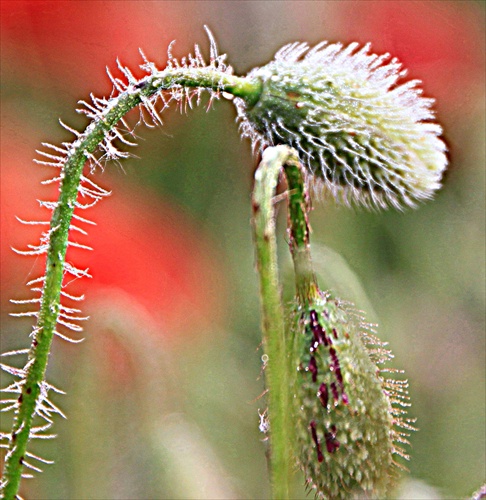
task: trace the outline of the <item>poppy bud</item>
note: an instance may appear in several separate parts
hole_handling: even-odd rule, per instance
[[[397,431],[399,426],[411,431],[410,421],[400,418],[408,402],[406,381],[383,378],[377,364],[392,358],[391,354],[362,321],[361,317],[327,295],[321,294],[320,298],[305,306],[301,306],[295,311],[291,324],[293,337],[291,351],[291,385],[295,424],[295,451],[298,463],[304,471],[308,488],[314,490],[317,498],[343,499],[373,497],[385,494],[392,483],[396,472],[395,454],[408,458],[397,443],[407,443],[407,433]]]
[[[254,146],[258,144],[262,147],[284,144],[296,149],[312,178],[319,181],[320,188],[346,203],[352,202],[367,206],[388,207],[414,206],[417,201],[429,198],[440,186],[440,181],[447,162],[444,142],[439,138],[441,126],[430,122],[434,117],[431,107],[432,99],[422,97],[416,80],[398,85],[398,81],[405,73],[396,59],[389,60],[389,54],[379,56],[369,53],[369,44],[358,50],[358,44],[353,43],[344,48],[341,44],[328,44],[323,42],[311,49],[304,43],[296,43],[283,47],[269,64],[251,71],[246,78],[261,83],[259,97],[251,96],[235,99],[243,135],[251,138]]]

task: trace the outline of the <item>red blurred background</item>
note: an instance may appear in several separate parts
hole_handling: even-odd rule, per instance
[[[223,303],[223,275],[217,250],[211,247],[210,238],[198,230],[197,223],[180,209],[153,197],[142,188],[123,189],[114,175],[108,182],[115,192],[114,196],[87,212],[86,217],[100,222],[95,226],[84,226],[89,232],[89,245],[97,250],[90,255],[78,249],[70,249],[67,259],[82,269],[88,267],[93,276],[87,301],[96,296],[108,295],[113,288],[125,291],[161,321],[162,331],[172,335],[193,329],[204,330],[208,322],[219,322]],[[36,1],[32,2],[2,1],[1,6],[3,81],[30,82],[28,92],[42,96],[43,91],[52,96],[62,94],[67,111],[76,98],[92,93],[99,95],[111,91],[102,69],[107,65],[116,73],[113,63],[119,55],[128,54],[123,62],[140,74],[137,47],[152,47],[155,39],[159,47],[167,47],[171,40],[161,27],[169,23],[180,38],[188,38],[180,18],[180,8],[169,4],[163,7],[147,2],[54,2]],[[49,140],[40,129],[25,130],[26,122],[18,118],[18,110],[7,100],[3,106],[2,141],[2,282],[4,289],[16,286],[20,277],[31,279],[43,271],[43,259],[37,258],[34,266],[11,251],[10,246],[23,250],[28,242],[34,245],[41,233],[32,227],[20,227],[14,216],[27,220],[47,220],[47,210],[40,209],[35,199],[55,200],[57,188],[39,186],[40,181],[55,175],[54,169],[32,165],[33,152],[40,147],[39,141]],[[80,291],[87,285],[83,282],[75,287]],[[148,20],[158,17],[156,24]]]

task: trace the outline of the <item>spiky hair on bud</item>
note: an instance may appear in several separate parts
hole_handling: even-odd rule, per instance
[[[348,204],[353,203],[371,207],[392,207],[415,206],[418,201],[430,198],[440,186],[441,177],[447,163],[445,143],[438,137],[442,131],[438,124],[433,123],[432,99],[424,98],[416,80],[398,84],[405,73],[400,63],[386,54],[380,56],[370,53],[369,43],[358,50],[359,44],[352,43],[346,47],[339,43],[333,44],[323,42],[310,49],[306,43],[296,43],[285,46],[277,52],[272,62],[249,73],[247,78],[261,82],[261,91],[258,99],[235,99],[243,136],[250,137],[255,148],[285,144],[297,150],[312,179],[317,180],[317,188]]]
[[[393,356],[374,334],[371,325],[365,323],[362,317],[348,305],[321,292],[318,299],[307,305],[297,307],[290,322],[291,334],[291,391],[295,434],[294,445],[297,462],[305,473],[306,485],[320,499],[373,498],[387,494],[394,481],[399,464],[395,460],[395,455],[409,459],[400,444],[407,444],[408,431],[413,430],[412,421],[405,418],[405,410],[408,405],[407,381],[396,379],[389,373],[397,370],[379,367]]]

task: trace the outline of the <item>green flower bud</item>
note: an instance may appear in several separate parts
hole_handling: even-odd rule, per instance
[[[379,56],[369,53],[369,44],[357,51],[358,44],[354,43],[345,48],[341,45],[322,42],[309,51],[307,44],[296,43],[283,47],[268,65],[250,71],[248,79],[261,82],[260,94],[236,99],[242,134],[251,138],[253,145],[263,147],[284,144],[296,149],[312,178],[320,181],[317,185],[345,203],[353,202],[367,206],[414,206],[417,201],[429,198],[440,186],[440,181],[447,162],[444,142],[439,138],[441,126],[430,122],[434,117],[431,107],[433,100],[422,97],[416,80],[397,86],[397,81],[405,73],[395,58],[388,62],[389,54]]]
[[[377,365],[391,358],[391,354],[362,321],[361,317],[337,300],[321,293],[321,297],[308,306],[301,306],[295,311],[291,324],[292,331],[291,384],[295,424],[295,450],[298,462],[306,474],[306,485],[315,492],[317,498],[341,499],[384,495],[393,482],[397,465],[393,454],[408,458],[397,443],[408,443],[406,433],[398,431],[398,427],[413,429],[409,421],[403,419],[404,406],[408,406],[407,381],[384,378]]]

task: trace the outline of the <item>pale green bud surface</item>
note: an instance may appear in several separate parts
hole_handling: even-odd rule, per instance
[[[370,325],[363,323],[362,318],[339,301],[322,294],[310,304],[296,309],[290,322],[291,334],[291,394],[295,433],[294,448],[298,463],[305,473],[307,487],[315,493],[317,499],[384,498],[396,474],[395,454],[408,458],[396,442],[407,443],[407,433],[397,431],[399,427],[411,430],[411,425],[401,417],[408,402],[406,381],[384,378],[378,365],[391,358],[391,354],[371,332]]]
[[[265,66],[252,70],[247,77],[250,81],[261,81],[261,91],[257,100],[254,95],[235,99],[243,135],[262,147],[284,144],[296,149],[311,178],[317,181],[318,188],[328,192],[341,201],[379,207],[393,206],[397,208],[415,205],[417,201],[430,198],[440,186],[441,177],[447,163],[445,143],[439,138],[441,126],[430,122],[434,117],[431,106],[434,100],[422,97],[416,81],[396,84],[404,74],[395,58],[389,62],[389,55],[378,56],[370,53],[368,44],[358,51],[358,44],[354,43],[345,48],[340,44],[319,44],[310,51],[307,45],[296,43],[284,47],[277,53],[274,60]]]

